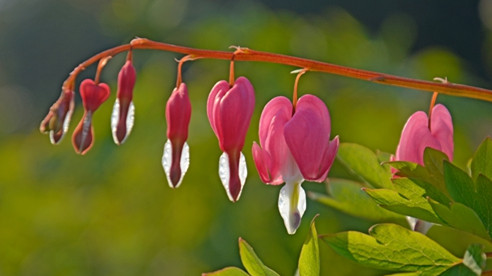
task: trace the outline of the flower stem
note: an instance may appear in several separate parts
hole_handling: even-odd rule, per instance
[[[236,61],[253,61],[275,63],[293,66],[302,68],[306,68],[311,71],[316,71],[369,81],[371,82],[420,90],[450,95],[454,96],[478,99],[492,102],[492,90],[448,82],[444,83],[440,83],[403,77],[371,71],[352,68],[319,61],[274,53],[253,50],[246,48],[240,48],[240,51],[235,52],[200,49],[187,47],[149,40],[144,38],[135,38],[130,43],[112,48],[95,55],[83,62],[73,70],[65,81],[62,88],[73,90],[76,77],[79,73],[92,64],[105,57],[110,56],[133,49],[148,49],[172,52],[197,56],[201,58],[228,60],[234,59]]]

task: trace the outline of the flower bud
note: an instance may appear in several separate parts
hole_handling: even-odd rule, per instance
[[[133,96],[133,91],[136,79],[136,72],[131,60],[127,60],[123,67],[121,69],[118,76],[118,80],[117,97],[113,109],[111,120],[111,128],[114,142],[119,145],[123,143],[131,132],[134,122],[134,105],[132,100]]]
[[[166,105],[167,138],[168,139],[165,144],[162,163],[170,187],[174,188],[178,188],[189,166],[189,148],[186,142],[188,135],[188,129],[191,116],[191,104],[188,95],[187,87],[185,83],[181,83],[178,87],[174,89]]]
[[[94,113],[103,102],[107,100],[110,94],[110,90],[108,85],[104,83],[95,84],[93,80],[85,79],[80,86],[80,95],[81,95],[84,108],[84,114],[82,119],[79,123],[74,132],[72,138],[73,145],[76,152],[83,155],[92,147],[94,139],[93,133],[94,133],[92,125],[92,118]]]
[[[74,107],[74,92],[68,89],[64,89],[61,94],[58,100],[51,107],[49,112],[46,116],[41,123],[40,128],[41,133],[49,133],[51,143],[56,144],[60,142],[64,136],[68,129],[69,124]]]

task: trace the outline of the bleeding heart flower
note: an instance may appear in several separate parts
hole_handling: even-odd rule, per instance
[[[300,184],[305,180],[320,182],[325,180],[336,155],[339,144],[338,136],[329,142],[331,127],[330,116],[326,106],[318,97],[311,95],[304,95],[299,99],[294,113],[292,104],[286,97],[276,97],[269,102],[262,111],[259,128],[259,135],[261,147],[257,144],[253,144],[252,152],[256,167],[262,181],[268,184],[276,185],[286,182],[285,186],[281,189],[278,204],[279,210],[289,234],[295,234],[306,208],[306,195]]]
[[[166,105],[167,135],[168,139],[165,144],[164,149],[164,153],[162,159],[162,164],[170,187],[174,188],[178,188],[189,166],[189,147],[186,141],[188,137],[188,129],[191,116],[191,104],[188,95],[187,87],[185,83],[181,83],[178,88],[174,89]]]
[[[123,143],[131,132],[134,122],[134,105],[132,101],[133,95],[133,90],[136,79],[136,72],[131,60],[127,60],[123,67],[121,69],[118,76],[118,82],[117,97],[113,109],[111,120],[111,128],[114,142],[119,145]]]
[[[402,131],[400,141],[397,147],[396,154],[390,159],[393,161],[407,161],[417,163],[424,166],[424,154],[425,148],[429,147],[444,152],[451,161],[453,158],[453,151],[454,147],[453,138],[453,128],[451,115],[445,106],[438,104],[432,108],[430,121],[425,111],[418,111],[411,115],[407,121]],[[429,222],[408,216],[407,220],[412,230],[420,232],[424,234],[430,229],[433,224]],[[395,174],[398,171],[394,170]]]
[[[440,104],[436,104],[432,109],[430,122],[426,113],[422,111],[418,111],[411,115],[403,128],[399,144],[398,144],[395,156],[393,160],[398,161],[406,161],[418,163],[423,166],[423,157],[425,148],[429,147],[444,152],[451,161],[453,158],[453,150],[454,146],[453,139],[453,128],[451,116],[446,107]]]
[[[72,142],[76,152],[83,155],[92,147],[94,138],[93,135],[92,118],[93,114],[103,102],[107,100],[110,94],[110,89],[108,85],[104,83],[96,84],[92,79],[86,79],[81,82],[80,89],[80,93],[84,108],[84,114],[81,120],[75,130],[72,137]]]
[[[61,94],[58,100],[51,107],[49,112],[46,116],[41,123],[40,127],[40,131],[44,133],[49,133],[51,143],[56,144],[60,142],[64,136],[68,129],[71,116],[73,112],[74,106],[74,92],[68,89],[64,89]]]
[[[207,113],[211,126],[219,141],[220,149],[224,152],[219,159],[219,175],[230,200],[234,202],[238,200],[243,188],[247,174],[245,159],[241,151],[243,147],[245,138],[254,108],[255,102],[254,88],[247,78],[243,77],[238,77],[232,87],[225,81],[219,81],[212,89],[209,95],[207,103]]]

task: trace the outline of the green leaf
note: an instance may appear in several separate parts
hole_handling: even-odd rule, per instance
[[[467,206],[474,210],[484,225],[490,237],[492,237],[492,204],[490,203],[492,196],[492,181],[482,174],[479,174],[475,184],[473,181],[466,173],[449,162],[445,162],[444,166],[446,186],[447,186],[449,193],[454,200]]]
[[[492,251],[492,241],[484,239],[470,233],[447,226],[441,225],[435,225],[425,234],[430,238],[438,243],[445,248],[451,253],[456,256],[460,256],[464,254],[470,244],[480,244],[484,246],[484,250],[488,252]]]
[[[298,264],[300,276],[318,276],[320,272],[319,248],[318,241],[318,237],[315,225],[316,214],[311,223],[310,230],[302,247]]]
[[[400,215],[380,207],[376,203],[367,193],[362,190],[363,186],[362,184],[351,180],[339,179],[330,178],[326,186],[327,188],[328,195],[320,194],[321,193],[308,192],[309,198],[336,209],[356,217],[359,217],[375,221],[384,221],[398,219],[403,217]]]
[[[409,230],[401,226],[393,224],[380,224],[372,227],[369,231],[369,235],[354,231],[343,232],[322,237],[336,252],[361,264],[380,269],[409,272],[422,271],[424,275],[438,275],[461,260],[454,256],[438,244],[421,233]]]
[[[341,162],[345,166],[364,181],[373,187],[380,188],[392,188],[391,180],[392,174],[389,166],[385,165],[381,165],[377,155],[369,149],[361,145],[350,143],[341,143],[338,150],[337,157]]]
[[[442,273],[441,276],[476,276],[476,274],[463,264],[459,264],[459,265],[454,266]]]
[[[473,245],[470,245],[465,253],[463,260],[463,264],[466,266],[477,275],[479,276],[481,275],[486,263],[486,256],[482,249],[485,248],[481,245],[475,244],[471,244]]]
[[[465,231],[476,235],[486,239],[490,239],[486,230],[482,222],[474,210],[460,203],[456,202],[451,204],[449,208],[448,207],[430,199],[429,202],[436,213],[445,224],[451,227]]]
[[[443,223],[432,208],[428,201],[424,196],[426,191],[408,178],[398,178],[393,181],[396,190],[382,189],[364,189],[366,193],[376,201],[380,206],[389,210],[403,215],[410,216],[430,222],[439,223]]]
[[[263,264],[263,263],[258,257],[251,246],[247,242],[241,238],[239,238],[239,247],[241,260],[248,273],[253,276],[262,276],[279,275],[278,273]]]
[[[470,165],[472,177],[473,179],[477,179],[479,174],[482,174],[486,176],[490,179],[492,179],[492,138],[486,138],[481,144],[475,153]]]
[[[202,276],[246,276],[250,275],[248,274],[242,270],[236,267],[226,267],[226,268],[216,271],[207,273],[203,273]]]
[[[389,274],[385,276],[418,276],[422,275],[422,272],[410,272],[406,273],[403,273]]]
[[[412,162],[400,161],[388,162],[388,164],[399,170],[398,171],[397,175],[407,177],[426,190],[428,196],[444,204],[449,204],[450,201],[448,197],[444,179],[443,168],[443,162],[448,160],[448,158],[443,152],[427,147],[424,152],[424,166]]]

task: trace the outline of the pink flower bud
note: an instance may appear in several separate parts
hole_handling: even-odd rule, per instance
[[[219,175],[228,195],[229,199],[234,202],[239,199],[245,180],[247,174],[244,156],[241,152],[254,108],[255,101],[254,88],[246,77],[239,77],[232,87],[225,81],[219,81],[212,89],[209,95],[207,103],[207,113],[211,126],[219,141],[220,149],[224,152],[219,160]]]
[[[109,86],[104,83],[95,84],[93,80],[85,79],[80,86],[80,92],[84,108],[84,114],[82,119],[79,123],[74,132],[72,138],[72,142],[76,152],[83,155],[91,148],[94,140],[93,134],[92,119],[93,114],[103,102],[108,99],[110,92]]]
[[[426,113],[422,111],[418,111],[411,115],[404,126],[394,159],[396,161],[408,161],[424,165],[423,158],[425,148],[429,147],[444,152],[451,161],[453,158],[453,150],[454,146],[453,139],[453,128],[451,115],[445,106],[438,104],[432,108],[430,126],[428,117]]]
[[[49,133],[51,143],[55,144],[59,143],[64,136],[68,129],[69,124],[74,107],[74,91],[66,89],[62,91],[62,92],[58,100],[51,107],[49,112],[46,116],[41,123],[40,127],[40,131],[44,133]]]
[[[329,112],[324,103],[318,98],[312,95],[305,95],[299,99],[294,115],[292,103],[286,97],[277,97],[271,100],[264,108],[260,117],[259,134],[261,148],[257,143],[253,144],[252,152],[256,167],[263,182],[274,185],[286,183],[280,192],[278,206],[285,225],[289,234],[294,234],[299,226],[303,214],[306,208],[306,195],[301,186],[304,179],[312,181],[321,182],[325,180],[329,170],[334,161],[339,144],[338,136],[329,142],[331,126]]]
[[[178,88],[174,89],[166,105],[167,136],[168,138],[164,148],[164,152],[162,160],[163,167],[167,177],[169,185],[173,188],[177,188],[181,183],[182,179],[188,168],[189,164],[189,148],[186,142],[188,135],[188,129],[191,116],[191,105],[188,94],[187,88],[185,83],[181,83]]]
[[[121,69],[118,76],[118,82],[117,97],[113,109],[111,121],[111,126],[114,142],[119,145],[125,141],[132,129],[134,121],[134,106],[132,101],[133,95],[133,91],[136,79],[136,72],[131,60],[127,60],[123,67]]]

